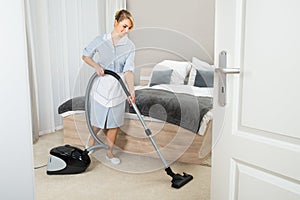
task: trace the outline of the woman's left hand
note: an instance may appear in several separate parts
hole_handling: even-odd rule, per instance
[[[132,103],[135,103],[136,97],[135,96],[135,92],[131,92],[131,96],[129,97],[128,98],[129,105],[132,105]]]

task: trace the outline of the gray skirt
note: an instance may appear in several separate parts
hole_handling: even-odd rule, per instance
[[[106,107],[100,104],[96,101],[95,100],[91,100],[91,112],[90,110],[91,118],[91,125],[102,129],[107,128],[107,129],[112,128],[117,128],[123,125],[124,123],[125,105],[125,101],[122,103],[112,107]]]

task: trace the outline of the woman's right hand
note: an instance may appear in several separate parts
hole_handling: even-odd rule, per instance
[[[103,68],[90,57],[86,56],[83,55],[82,58],[83,62],[84,61],[89,65],[95,69],[97,74],[100,76],[104,76],[105,75],[104,70],[104,68]]]
[[[104,76],[105,75],[104,70],[102,67],[98,66],[97,68],[96,66],[96,72],[98,75],[99,76]]]

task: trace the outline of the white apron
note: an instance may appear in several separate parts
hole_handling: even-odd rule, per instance
[[[117,79],[110,75],[107,75],[103,76],[99,76],[96,80],[94,85],[93,86],[93,95],[95,100],[100,104],[106,107],[112,107],[124,102],[127,98],[125,93],[121,85]],[[124,74],[122,73],[118,73],[118,74],[122,79],[124,82]]]

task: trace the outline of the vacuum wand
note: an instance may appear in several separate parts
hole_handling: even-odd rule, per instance
[[[108,70],[105,70],[104,73],[107,74],[111,75],[117,79],[121,85],[124,91],[135,111],[141,123],[144,128],[146,134],[150,140],[155,149],[163,163],[165,167],[165,170],[168,175],[172,177],[172,187],[176,188],[180,188],[193,179],[193,176],[186,173],[183,173],[183,175],[177,174],[174,173],[171,169],[166,160],[162,154],[159,148],[154,139],[150,130],[147,126],[143,119],[143,118],[138,108],[134,102],[132,102],[131,95],[120,76],[116,73],[112,71]]]

